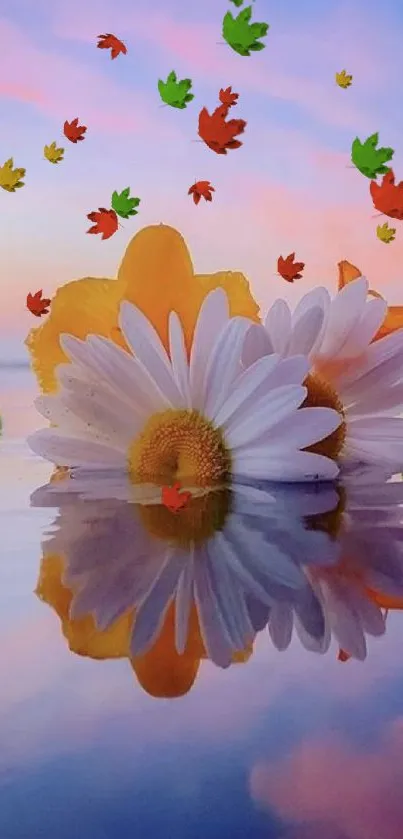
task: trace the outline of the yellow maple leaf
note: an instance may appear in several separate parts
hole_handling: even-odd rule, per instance
[[[20,188],[25,185],[22,180],[25,176],[26,172],[26,168],[13,168],[13,158],[9,158],[0,168],[0,185],[4,190],[15,193],[16,189]]]
[[[52,163],[55,164],[59,163],[63,158],[64,154],[64,149],[56,147],[56,140],[48,146],[44,145],[44,155],[47,160]]]
[[[345,68],[340,72],[336,72],[335,76],[336,82],[338,86],[344,89],[348,88],[352,84],[353,76],[346,73]]]
[[[390,243],[395,239],[396,229],[389,227],[387,222],[382,225],[377,225],[377,236],[382,242],[386,243]]]

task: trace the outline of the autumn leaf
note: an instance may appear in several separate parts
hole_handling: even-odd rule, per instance
[[[341,648],[339,648],[338,657],[338,661],[344,663],[348,661],[352,658],[351,654],[350,654]]]
[[[243,4],[244,0],[230,0],[236,7],[240,7]]]
[[[391,242],[395,239],[396,229],[389,227],[387,221],[382,225],[377,225],[377,237],[383,242],[387,244]]]
[[[277,264],[278,272],[282,278],[288,282],[292,282],[296,279],[300,279],[302,276],[302,271],[306,264],[302,262],[295,262],[295,252],[293,252],[284,259],[281,255],[279,258]]]
[[[14,192],[18,189],[24,186],[24,182],[22,180],[25,176],[26,172],[26,168],[13,168],[13,158],[9,158],[0,168],[0,186],[5,190],[9,192]]]
[[[221,103],[229,108],[237,104],[237,102],[239,95],[238,93],[232,93],[232,86],[230,86],[225,89],[221,88],[219,92],[219,99]]]
[[[336,82],[338,86],[344,89],[348,88],[352,84],[353,76],[346,73],[345,68],[340,72],[336,72],[335,77]]]
[[[101,238],[105,240],[111,237],[118,229],[118,220],[116,212],[112,209],[108,210],[104,208],[99,208],[97,212],[95,211],[88,214],[87,218],[95,224],[85,232],[91,234],[102,234]]]
[[[140,203],[140,198],[136,197],[130,197],[130,187],[128,187],[120,193],[114,191],[112,195],[112,209],[122,218],[126,219],[137,214],[138,212],[137,208]]]
[[[78,118],[76,118],[70,122],[65,121],[63,130],[65,137],[73,143],[76,143],[85,139],[83,135],[84,135],[87,130],[87,127],[83,125],[78,125]]]
[[[370,184],[370,191],[374,206],[379,212],[394,219],[403,220],[403,181],[395,185],[395,175],[391,168],[383,177],[381,184],[379,184],[373,179]]]
[[[194,95],[189,92],[192,86],[192,82],[191,79],[185,79],[178,81],[175,71],[171,71],[168,76],[165,82],[161,80],[158,81],[158,88],[162,101],[166,104],[179,109],[184,109],[190,101],[194,99]]]
[[[212,200],[212,192],[216,190],[212,187],[209,181],[198,181],[190,187],[188,191],[188,195],[193,195],[193,199],[196,206],[199,202],[202,196],[206,201],[211,202]]]
[[[180,483],[175,483],[172,487],[166,486],[162,487],[162,502],[166,508],[175,513],[184,507],[185,507],[191,497],[191,493],[187,491],[179,492],[180,488]]]
[[[51,300],[46,298],[42,298],[42,289],[33,294],[28,293],[26,301],[26,305],[28,309],[31,313],[37,317],[41,317],[43,315],[48,313]]]
[[[381,174],[385,174],[391,170],[384,164],[391,160],[394,154],[394,149],[387,147],[377,148],[379,137],[377,132],[370,136],[362,143],[357,136],[352,144],[351,155],[351,160],[355,167],[364,175],[369,178],[375,178]]]
[[[56,143],[55,141],[48,146],[46,144],[44,147],[44,155],[47,160],[53,164],[57,164],[63,159],[64,153],[64,149],[56,147]]]
[[[119,54],[127,54],[127,48],[124,43],[113,34],[107,34],[105,35],[99,35],[97,36],[99,40],[97,46],[98,48],[103,49],[111,49],[111,60],[115,59]]]
[[[244,132],[247,123],[244,120],[238,119],[225,120],[229,109],[227,105],[220,105],[211,115],[204,107],[199,114],[198,133],[207,146],[218,154],[227,154],[228,149],[235,149],[241,146],[242,142],[233,138]]]
[[[246,7],[234,18],[231,12],[227,12],[223,18],[222,31],[223,38],[234,51],[243,56],[250,56],[251,51],[259,51],[264,49],[266,45],[259,40],[267,35],[269,24],[261,22],[250,23],[252,15],[252,6]]]

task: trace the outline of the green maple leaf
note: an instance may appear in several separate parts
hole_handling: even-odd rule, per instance
[[[122,218],[126,219],[137,214],[138,210],[134,208],[137,208],[141,200],[137,197],[129,197],[130,191],[130,186],[120,192],[114,191],[112,195],[112,209]]]
[[[352,144],[351,153],[351,161],[362,174],[371,179],[375,179],[379,175],[383,175],[390,171],[390,167],[385,166],[385,163],[390,162],[394,154],[394,149],[387,147],[377,148],[379,137],[378,131],[367,138],[362,144],[357,136]]]
[[[229,0],[237,7],[239,7],[243,4],[243,0]]]
[[[175,71],[172,71],[168,76],[166,82],[159,80],[158,83],[158,88],[162,101],[166,104],[177,108],[184,109],[188,103],[194,98],[194,95],[189,92],[192,86],[192,82],[191,79],[185,79],[178,81]]]
[[[252,12],[252,5],[245,8],[234,18],[231,12],[227,12],[223,19],[222,34],[224,39],[234,51],[243,56],[249,56],[252,51],[259,51],[265,48],[265,44],[261,43],[258,39],[266,36],[269,28],[269,24],[261,22],[250,23]]]

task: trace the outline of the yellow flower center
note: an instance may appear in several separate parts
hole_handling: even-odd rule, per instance
[[[345,411],[342,403],[337,393],[328,381],[316,372],[312,372],[307,377],[304,383],[308,391],[307,396],[302,407],[327,407],[336,410],[341,416],[343,420],[338,428],[327,437],[306,449],[306,451],[326,456],[334,460],[338,458],[342,451],[345,440],[346,434]]]
[[[185,506],[176,512],[172,512],[162,505],[139,505],[138,510],[142,522],[148,533],[157,538],[186,550],[193,545],[200,546],[209,540],[217,532],[223,529],[228,516],[231,510],[231,492],[227,488],[219,491],[212,491],[200,496],[192,497]]]
[[[128,458],[129,475],[134,483],[154,483],[160,485],[171,485],[176,481],[183,485],[192,485],[196,487],[212,487],[222,484],[229,478],[231,470],[231,456],[225,444],[222,432],[195,410],[168,410],[151,416],[136,440],[130,446]]]

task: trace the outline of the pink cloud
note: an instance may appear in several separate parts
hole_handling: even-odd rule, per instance
[[[359,751],[343,740],[333,737],[327,740],[305,742],[288,757],[279,763],[260,763],[253,768],[250,778],[250,789],[252,797],[261,805],[274,810],[284,820],[297,823],[295,836],[299,837],[298,828],[310,827],[310,839],[337,838],[339,832],[351,839],[401,839],[403,819],[403,800],[401,794],[403,779],[403,765],[401,757],[403,746],[403,716],[386,727],[384,738],[377,748]]]
[[[35,44],[24,32],[8,21],[0,20],[0,39],[8,47],[0,56],[0,75],[13,81],[0,83],[0,95],[38,106],[43,113],[60,121],[60,128],[65,119],[71,119],[78,115],[91,127],[116,136],[130,133],[162,131],[159,123],[157,104],[154,110],[149,106],[143,93],[122,87],[111,80],[108,76],[58,52],[43,49]],[[182,136],[170,126],[164,125],[164,133],[168,136]]]

